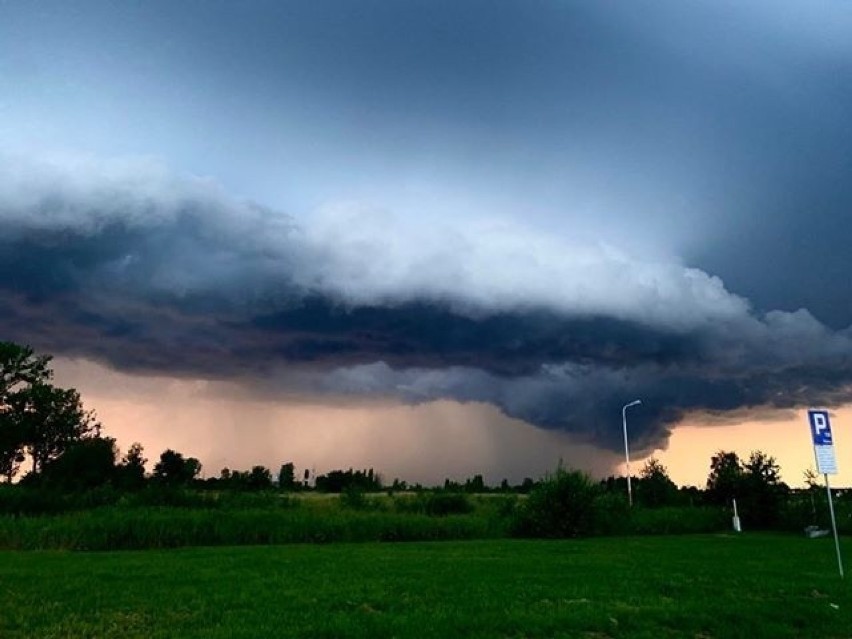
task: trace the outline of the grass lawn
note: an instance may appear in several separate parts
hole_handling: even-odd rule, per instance
[[[430,543],[301,545],[209,548],[92,553],[50,551],[0,552],[0,637],[314,637],[432,637],[446,639],[457,637],[749,637],[852,637],[852,586],[838,579],[831,540],[757,534],[738,536],[602,538],[573,541],[498,540]]]

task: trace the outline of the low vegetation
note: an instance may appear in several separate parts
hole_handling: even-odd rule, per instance
[[[542,482],[528,497],[512,495],[472,495],[438,492],[371,494],[351,491],[328,497],[315,493],[284,494],[277,492],[217,492],[153,486],[128,495],[112,489],[66,494],[9,486],[0,487],[0,545],[2,549],[32,549],[112,550],[193,546],[261,544],[483,539],[515,536],[553,538],[624,535],[685,534],[727,531],[730,527],[729,513],[724,508],[709,506],[628,507],[622,496],[612,494],[580,473],[562,470]],[[807,506],[783,515],[791,529],[798,529],[800,521],[812,521],[809,500]],[[852,532],[850,500],[844,498],[836,504],[843,532]]]
[[[676,487],[659,461],[649,460],[634,481],[635,507],[627,506],[626,478],[612,477],[599,482],[580,472],[561,468],[539,481],[528,478],[514,487],[505,480],[491,487],[477,474],[460,483],[446,479],[440,487],[427,488],[396,479],[388,485],[374,469],[333,470],[321,476],[298,475],[293,462],[283,462],[276,476],[261,464],[245,470],[223,468],[218,475],[203,478],[200,460],[169,449],[150,465],[140,444],[133,444],[122,456],[75,390],[53,387],[50,358],[18,345],[0,342],[0,472],[7,482],[0,486],[0,549],[131,549],[202,545],[266,544],[292,542],[411,541],[511,537],[564,538],[610,535],[719,532],[730,528],[730,501],[737,499],[746,530],[802,530],[806,525],[828,526],[827,501],[811,475],[807,490],[792,490],[783,482],[775,459],[759,450],[742,461],[735,453],[722,451],[713,456],[705,489]],[[852,532],[852,494],[837,492],[837,515],[841,532]],[[32,463],[27,473],[21,468],[27,460]]]

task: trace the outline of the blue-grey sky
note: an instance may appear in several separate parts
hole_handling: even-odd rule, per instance
[[[487,402],[537,425],[582,431],[600,414],[639,392],[658,401],[645,415],[649,443],[658,441],[686,410],[846,402],[852,352],[848,243],[852,235],[852,5],[846,2],[568,2],[453,1],[41,2],[0,2],[0,199],[3,332],[63,353],[93,357],[121,369],[263,377],[275,392],[396,396],[410,402],[444,398]],[[611,436],[591,434],[592,442],[614,447]]]
[[[143,154],[161,158],[176,171],[213,177],[233,193],[301,217],[331,200],[355,200],[410,216],[505,215],[522,217],[545,229],[671,253],[728,276],[768,308],[812,302],[828,321],[849,323],[852,316],[819,299],[828,279],[840,274],[838,235],[852,198],[847,178],[852,137],[847,115],[852,98],[852,11],[846,2],[642,2],[396,2],[6,2],[0,10],[1,144],[24,151],[65,149],[108,156]],[[820,247],[816,238],[829,246],[804,275],[800,263]],[[774,283],[778,261],[792,263],[784,287]]]

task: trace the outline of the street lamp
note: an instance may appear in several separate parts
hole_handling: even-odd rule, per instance
[[[630,470],[630,465],[628,441],[627,428],[626,412],[628,408],[641,404],[641,400],[637,399],[623,406],[622,411],[625,454],[627,478],[627,487],[629,504],[632,508],[633,503]]]

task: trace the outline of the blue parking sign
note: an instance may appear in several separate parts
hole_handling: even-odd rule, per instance
[[[828,411],[822,410],[809,410],[808,414],[813,444],[816,446],[833,446],[832,435]]]
[[[834,537],[839,573],[842,579],[844,572],[831,491],[829,480],[829,476],[838,472],[828,411],[815,409],[809,409],[808,418],[818,472],[825,476],[826,487],[831,521]]]

